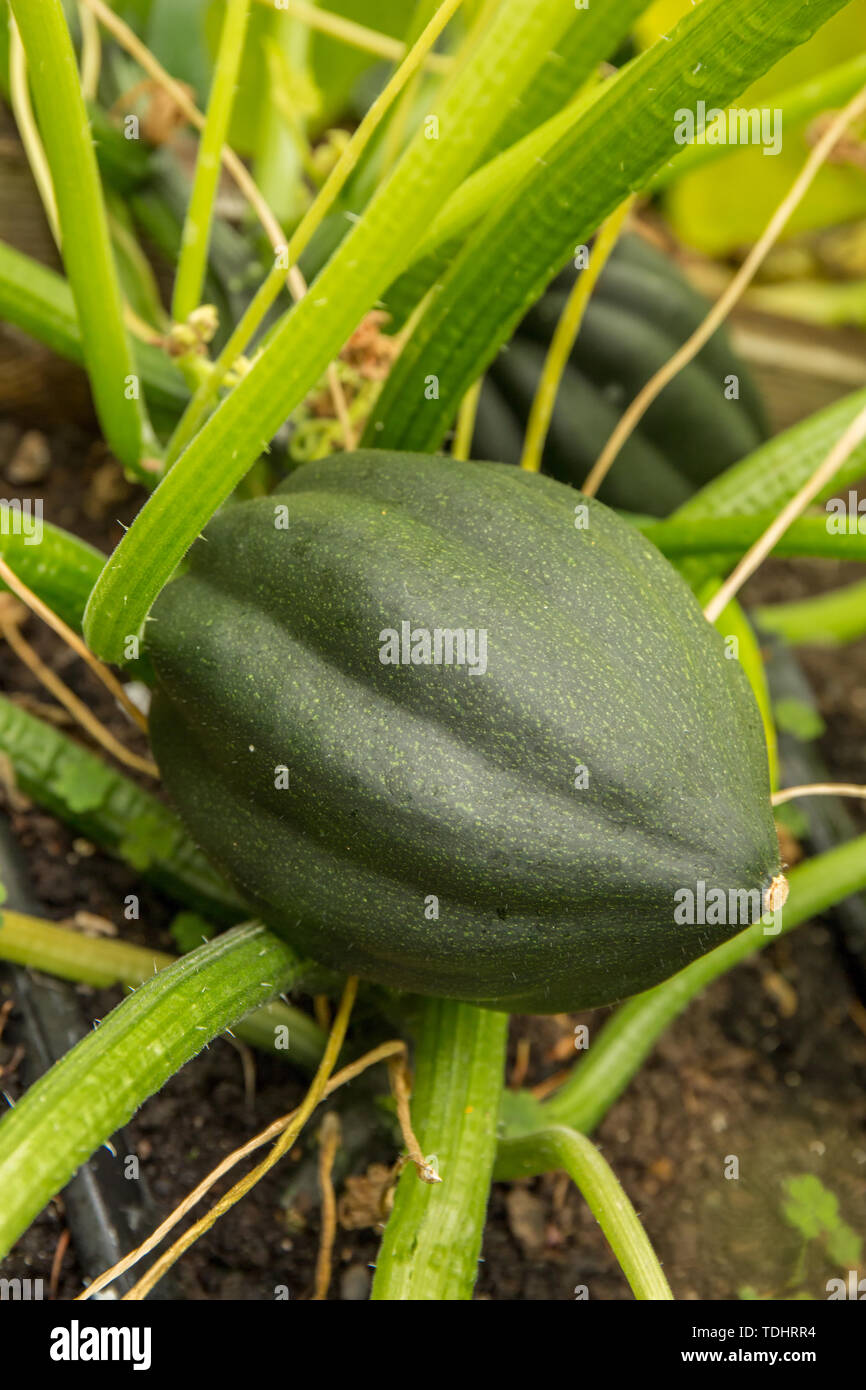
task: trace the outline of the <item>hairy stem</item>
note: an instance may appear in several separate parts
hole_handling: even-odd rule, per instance
[[[94,1150],[130,1119],[135,1110],[187,1061],[246,1013],[294,985],[304,966],[291,949],[255,922],[233,929],[161,971],[120,1004],[100,1024],[34,1084],[19,1103],[0,1120],[0,1258],[42,1209]]]

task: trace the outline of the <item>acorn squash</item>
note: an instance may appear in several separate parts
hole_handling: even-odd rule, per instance
[[[628,403],[701,323],[710,307],[668,258],[639,236],[628,234],[619,240],[593,292],[561,383],[543,458],[543,470],[565,483],[580,487]],[[768,434],[762,403],[747,368],[732,348],[725,331],[719,330],[692,363],[685,367],[659,397],[623,449],[598,494],[609,506],[663,516],[688,499],[696,489],[756,448]],[[569,267],[534,306],[488,371],[480,400],[473,449],[476,456],[518,463],[527,421],[550,341],[577,273]]]
[[[640,533],[611,511],[552,480],[505,465],[367,451],[303,465],[272,495],[224,508],[191,551],[189,569],[163,590],[146,629],[157,678],[151,721],[153,747],[169,792],[194,838],[271,927],[330,967],[395,987],[509,1010],[552,1012],[600,1004],[647,988],[754,919],[779,865],[762,725],[748,682],[678,574]],[[699,904],[710,895],[752,894],[749,918],[677,924],[683,891]]]

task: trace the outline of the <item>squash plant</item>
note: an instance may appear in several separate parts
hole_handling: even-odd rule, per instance
[[[664,38],[629,60],[621,52],[646,0],[441,0],[347,24],[335,10],[225,0],[191,49],[172,48],[171,6],[110,7],[103,0],[11,0],[8,90],[62,250],[63,277],[11,246],[0,246],[0,315],[86,369],[104,438],[143,493],[140,513],[109,559],[49,523],[39,548],[4,534],[2,578],[84,639],[91,655],[152,686],[151,743],[173,809],[59,731],[0,701],[0,744],[27,793],[226,929],[143,983],[0,1120],[0,1251],[5,1252],[80,1163],[186,1060],[239,1019],[260,1044],[290,1020],[305,1042],[293,1060],[310,1063],[325,1044],[307,1019],[274,1000],[293,988],[332,993],[351,977],[306,1105],[265,1163],[275,1161],[330,1084],[358,975],[369,1014],[399,1018],[412,1041],[414,1139],[385,1232],[372,1295],[379,1300],[471,1297],[490,1183],[563,1167],[583,1190],[639,1299],[672,1296],[634,1212],[587,1133],[627,1083],[663,1028],[709,980],[807,917],[866,885],[866,843],[858,839],[791,871],[784,917],[767,926],[786,894],[772,814],[773,740],[757,644],[735,604],[711,627],[699,606],[865,406],[861,392],[770,442],[747,380],[739,403],[724,401],[724,376],[742,374],[722,338],[686,374],[651,449],[662,476],[678,479],[673,452],[689,459],[683,491],[638,482],[625,455],[617,474],[631,510],[671,517],[623,516],[555,480],[469,453],[481,376],[501,380],[517,325],[553,324],[570,283],[543,292],[628,197],[670,182],[695,153],[676,144],[674,112],[699,100],[723,108],[844,6],[841,0],[703,0]],[[587,1057],[549,1102],[502,1094],[508,1012],[577,1009],[626,998]],[[0,929],[0,956],[90,982],[137,979],[132,958],[9,910]],[[634,342],[652,338],[662,302],[672,344],[688,332],[696,310],[679,283],[660,290],[638,249],[620,333],[624,395],[640,385]],[[191,180],[167,148],[142,153],[141,74],[202,134]],[[745,909],[692,925],[674,918],[676,894],[694,884]],[[170,317],[154,292],[143,235],[175,263]],[[348,133],[328,132],[325,114],[343,110],[350,69],[369,96]],[[239,227],[225,220],[217,198],[219,161],[253,210]],[[834,74],[786,98],[803,122],[841,89]],[[827,530],[808,517],[786,531],[788,554],[822,553]],[[553,431],[559,457],[597,447],[581,435],[582,407]],[[714,439],[712,451],[683,440],[680,400]],[[174,82],[174,74],[207,73],[206,113]],[[830,490],[863,472],[862,443],[841,460]],[[589,313],[602,316],[625,246]],[[321,38],[368,55],[339,63]],[[723,635],[741,635],[741,662],[728,660]],[[846,536],[845,555],[866,559],[863,536]]]

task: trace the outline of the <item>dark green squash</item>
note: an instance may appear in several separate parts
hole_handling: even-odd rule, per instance
[[[736,931],[743,924],[678,926],[674,919],[676,890],[755,890],[757,907],[779,866],[761,721],[744,675],[676,572],[641,534],[597,501],[584,503],[570,488],[502,464],[457,462],[444,457],[364,452],[304,465],[271,497],[235,504],[217,516],[191,554],[189,570],[163,590],[146,629],[157,678],[151,721],[153,746],[169,792],[193,836],[273,928],[327,965],[396,987],[514,1010],[549,1012],[595,1005],[647,988]],[[473,630],[476,664],[384,664],[388,633],[406,622],[423,657],[422,629]],[[481,630],[487,633],[486,670],[481,672]]]
[[[562,481],[580,487],[628,403],[704,319],[709,306],[670,259],[636,234],[620,239],[592,295],[560,387],[543,458],[544,471]],[[756,387],[723,330],[718,331],[698,356],[661,394],[623,449],[599,493],[610,506],[662,516],[681,504],[699,487],[757,447],[767,435],[763,409]],[[475,456],[518,463],[527,421],[550,341],[577,273],[569,267],[530,311],[488,372],[479,405],[474,445]],[[738,399],[725,399],[725,381],[737,377]]]

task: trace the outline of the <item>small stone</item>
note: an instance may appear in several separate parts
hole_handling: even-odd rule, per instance
[[[506,1205],[509,1228],[528,1257],[538,1256],[544,1249],[547,1243],[547,1216],[544,1202],[526,1188],[520,1185],[512,1187],[506,1198]]]
[[[371,1284],[371,1271],[364,1265],[355,1262],[343,1272],[340,1279],[340,1297],[342,1301],[368,1301]]]
[[[650,1172],[659,1180],[666,1183],[671,1181],[675,1175],[675,1168],[671,1159],[666,1156],[659,1156],[650,1166]]]
[[[45,435],[36,430],[29,430],[22,435],[12,456],[5,468],[5,476],[14,486],[24,486],[41,481],[46,477],[51,465],[51,450]]]

